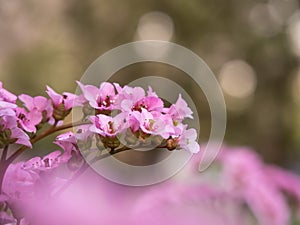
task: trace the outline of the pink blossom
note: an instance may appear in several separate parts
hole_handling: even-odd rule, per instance
[[[38,157],[35,157],[25,162],[22,167],[25,170],[42,171],[51,170],[58,167],[63,164],[67,162],[70,158],[71,156],[68,154],[62,153],[62,152],[57,150],[50,153],[42,158]]]
[[[144,133],[155,135],[159,135],[165,139],[169,138],[174,132],[173,124],[171,119],[169,119],[169,121],[167,116],[161,114],[156,116],[146,110],[147,109],[141,108],[141,112],[137,111],[135,111],[131,114],[135,117],[139,124],[139,126]]]
[[[122,88],[121,88],[119,84],[115,83],[114,84],[118,93],[116,100],[116,105],[120,110],[122,107],[122,105],[121,105],[124,100],[128,100],[129,102],[134,103],[140,100],[145,97],[145,92],[143,88],[139,87],[133,87],[133,88],[126,85]],[[126,107],[127,103],[123,105]]]
[[[90,126],[90,131],[98,134],[104,137],[106,136],[113,137],[114,137],[128,127],[128,124],[126,119],[126,115],[125,113],[121,113],[113,117],[112,117],[101,114],[94,116],[89,117],[89,119],[92,123],[91,128]]]
[[[61,147],[67,154],[71,155],[72,151],[77,152],[78,152],[77,144],[75,136],[73,132],[69,131],[70,132],[67,132],[57,136],[55,141],[54,143]]]
[[[176,134],[172,137],[174,137],[180,147],[192,153],[197,153],[200,151],[200,147],[198,143],[197,142],[197,132],[195,129],[191,128],[192,129],[187,129],[187,125],[180,124],[175,127]]]
[[[294,198],[296,202],[297,206],[298,215],[297,215],[300,219],[300,188],[299,190],[300,184],[300,177],[284,169],[274,166],[267,166],[265,169],[267,175],[271,180],[278,188]]]
[[[181,122],[184,118],[189,118],[193,119],[192,113],[193,113],[191,109],[188,106],[186,102],[182,99],[181,94],[180,94],[176,103],[171,105],[170,108],[166,108],[165,107],[164,112],[170,115],[173,119],[173,120]]]
[[[42,119],[42,113],[35,109],[31,111],[27,112],[24,108],[17,108],[16,111],[18,118],[18,122],[23,129],[28,132],[32,132],[35,133],[36,131],[36,126],[41,123]]]
[[[17,121],[18,119],[14,116],[10,116],[11,111],[10,113],[9,111],[7,116],[2,116],[0,122],[0,127],[2,132],[7,132],[6,137],[9,139],[5,140],[9,142],[7,143],[15,143],[23,145],[30,147],[32,147],[29,136],[21,129],[18,126]],[[7,136],[8,134],[8,138]]]
[[[118,105],[120,110],[127,112],[134,111],[139,111],[143,108],[149,111],[157,111],[161,112],[163,109],[163,101],[159,98],[157,96],[152,90],[153,89],[149,88],[148,95],[149,96],[145,96],[145,92],[142,88],[138,87],[130,88],[132,87],[125,86],[122,90],[119,86],[117,89],[119,93],[118,94],[116,102],[117,102],[116,105]]]
[[[10,103],[15,103],[17,99],[17,97],[15,95],[3,88],[2,83],[0,80],[0,100]]]
[[[289,212],[288,205],[277,187],[265,172],[265,167],[259,156],[252,151],[246,148],[238,148],[234,150],[223,152],[220,158],[223,166],[223,181],[227,190],[234,193],[247,203],[250,208],[251,209],[261,225],[285,225],[289,224]]]
[[[208,225],[240,225],[244,224],[241,218],[241,206],[236,199],[221,190],[209,185],[203,184],[199,185],[171,183],[162,185],[156,188],[154,187],[139,198],[135,204],[134,210],[132,214],[133,219],[132,224],[141,224],[145,225],[160,224],[167,224],[180,225],[184,224],[195,225],[201,224]]]
[[[73,132],[67,132],[58,136],[57,137],[54,143],[61,147],[64,151],[64,152],[58,159],[58,164],[66,162],[69,169],[74,170],[78,169],[82,163],[83,159],[78,147],[77,142],[77,141]]]
[[[51,105],[51,101],[46,98],[42,96],[31,97],[31,96],[24,94],[20,95],[19,94],[19,99],[23,102],[25,106],[28,110],[29,112],[36,111],[40,113],[42,118],[44,116],[46,120],[47,119],[50,118],[52,114],[53,109]],[[44,112],[44,115],[43,114]]]
[[[13,103],[5,102],[7,101],[0,100],[0,111],[8,109],[13,109],[17,107],[17,105]]]
[[[0,211],[0,224],[14,224],[15,220],[13,217],[6,212],[2,211],[1,213]]]
[[[10,116],[15,117],[16,115],[16,113],[14,109],[9,107],[2,107],[1,102],[0,100],[0,114],[1,118],[3,116]],[[14,107],[15,108],[18,106]]]
[[[24,163],[20,162],[15,164],[11,164],[8,168],[4,178],[3,185],[3,189],[4,193],[10,197],[10,199],[15,200],[27,198],[32,198],[34,193],[33,189],[35,182],[39,179],[39,175],[38,173],[31,170],[25,170],[22,168]]]
[[[80,104],[76,101],[77,96],[74,94],[67,92],[63,92],[63,94],[61,95],[56,92],[51,88],[48,85],[47,87],[47,91],[46,91],[50,98],[51,98],[53,105],[54,108],[58,108],[61,104],[62,105],[64,106],[64,110],[69,111],[72,107],[77,106]]]
[[[88,102],[89,102],[90,106],[96,109],[103,110],[111,110],[114,108],[115,90],[113,85],[107,82],[105,82],[101,83],[100,87],[98,88],[92,85],[83,85],[82,83],[78,82],[77,82],[82,91],[83,95]]]

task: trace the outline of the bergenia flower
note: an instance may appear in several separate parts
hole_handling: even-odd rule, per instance
[[[16,96],[10,92],[3,88],[2,83],[0,80],[0,100],[10,103],[15,103],[17,99],[17,96]]]
[[[73,107],[82,105],[82,103],[76,99],[79,98],[74,94],[66,92],[65,92],[61,95],[57,93],[52,89],[48,86],[47,87],[47,91],[46,91],[50,98],[51,98],[53,107],[54,108],[53,113],[53,117],[55,120],[57,122],[64,119],[70,112],[72,108]],[[48,122],[51,124],[55,123],[54,122],[52,119]]]
[[[197,141],[197,131],[194,129],[193,128],[187,129],[187,125],[179,124],[174,129],[175,131],[175,135],[173,135],[173,140],[179,147],[184,149],[192,153],[197,153],[200,151],[200,147]]]
[[[268,166],[264,169],[267,175],[278,188],[286,193],[290,196],[292,196],[295,201],[297,205],[297,215],[300,220],[300,188],[299,190],[300,184],[300,177],[284,169],[274,166]]]
[[[169,224],[180,225],[182,224],[197,225],[201,224],[206,225],[245,225],[242,219],[242,207],[236,199],[228,193],[211,185],[205,184],[194,184],[186,183],[182,184],[181,183],[171,183],[152,188],[139,198],[134,205],[134,209],[132,213],[132,221],[130,224],[138,225],[139,224],[147,225],[158,224]]]
[[[1,211],[0,214],[0,224],[14,224],[15,220],[13,217],[6,212],[5,211]]]
[[[94,116],[89,117],[89,120],[93,123],[90,127],[90,131],[98,134],[103,137],[114,137],[128,127],[127,118],[126,120],[127,116],[125,113],[121,113],[113,117],[112,117],[101,114]]]
[[[144,133],[149,134],[155,135],[159,135],[165,139],[166,139],[171,136],[174,132],[173,123],[171,119],[168,120],[167,116],[160,114],[155,117],[152,113],[147,111],[147,110],[143,108],[142,107],[141,112],[137,111],[132,112],[132,114],[138,122],[141,129]]]
[[[0,134],[5,136],[3,137],[2,138],[5,143],[10,144],[14,143],[24,145],[31,148],[32,147],[29,136],[20,128],[18,126],[17,122],[18,118],[15,117],[17,116],[6,116],[6,115],[1,117],[0,122],[1,131]]]
[[[114,108],[115,96],[115,90],[114,86],[110,83],[106,82],[101,83],[100,87],[98,88],[92,85],[85,85],[79,82],[77,82],[82,91],[82,93],[85,99],[89,102],[90,106],[94,108],[94,109],[103,110],[111,110]]]
[[[69,131],[70,132],[67,132],[57,136],[55,141],[54,143],[61,147],[64,151],[65,152],[69,154],[73,151],[77,152],[78,151],[77,146],[76,140],[75,136],[73,132]]]
[[[145,96],[145,91],[141,87],[137,87],[131,88],[133,87],[126,86],[122,89],[119,85],[115,84],[118,91],[118,95],[116,101],[116,107],[121,110],[125,112],[135,111],[139,111],[143,108],[149,111],[157,111],[161,112],[163,109],[163,101],[159,98],[157,96],[152,90],[150,87],[148,91],[148,96]]]
[[[64,151],[64,153],[59,157],[59,161],[68,162],[67,166],[68,164],[69,169],[74,170],[72,169],[77,169],[82,162],[82,160],[83,160],[78,148],[77,141],[73,132],[67,132],[65,133],[60,135],[56,137],[56,139],[54,143],[61,147]]]
[[[3,190],[6,195],[10,197],[10,199],[15,200],[32,198],[34,190],[34,185],[39,178],[39,174],[38,173],[31,170],[24,170],[23,167],[24,162],[19,162],[15,164],[11,164],[8,168],[4,178],[3,185]]]
[[[121,103],[125,100],[129,100],[131,102],[136,102],[141,99],[145,97],[145,92],[143,88],[139,87],[130,87],[126,85],[122,88],[119,84],[115,83],[114,84],[115,86],[118,94],[116,100],[116,105],[120,107],[121,107]]]
[[[18,118],[18,122],[23,129],[28,132],[32,132],[35,133],[36,131],[36,126],[41,123],[43,117],[41,112],[34,110],[28,112],[23,108],[18,108],[17,107],[16,112]]]
[[[16,117],[16,113],[14,109],[14,108],[18,107],[16,106],[12,108],[8,107],[4,107],[1,103],[4,103],[0,101],[0,117],[5,116],[9,116]],[[10,102],[9,104],[11,104]]]
[[[171,105],[170,108],[166,108],[165,107],[164,112],[170,115],[176,123],[179,122],[180,122],[185,118],[189,118],[193,119],[192,113],[193,114],[192,110],[189,108],[185,100],[182,99],[181,94],[180,94],[176,103]]]
[[[232,151],[223,151],[220,158],[223,169],[222,176],[225,187],[228,191],[235,193],[240,199],[246,203],[253,212],[261,225],[268,225],[272,224],[277,225],[289,225],[289,212],[287,204],[278,188],[265,172],[265,167],[259,156],[252,151],[246,148],[240,148]]]
[[[63,92],[63,95],[59,94],[53,90],[53,89],[48,86],[47,87],[47,91],[46,91],[50,98],[51,98],[53,105],[54,108],[58,108],[62,105],[64,106],[64,110],[69,110],[73,107],[79,105],[75,105],[76,103],[76,101],[75,101],[77,97],[76,95],[68,92]]]
[[[50,118],[52,114],[53,108],[51,104],[51,101],[46,98],[42,96],[31,97],[31,96],[24,94],[20,95],[19,94],[19,99],[23,102],[26,108],[27,108],[30,114],[32,111],[36,111],[40,113],[40,116],[37,116],[42,118],[45,120],[46,120]],[[43,118],[44,117],[46,118]]]
[[[22,167],[24,170],[43,171],[51,170],[58,167],[63,164],[67,162],[70,158],[71,157],[66,157],[62,152],[57,150],[57,151],[52,152],[42,158],[40,157],[35,157],[25,162]]]

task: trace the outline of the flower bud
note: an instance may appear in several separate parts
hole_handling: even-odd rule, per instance
[[[59,104],[57,108],[54,108],[53,112],[53,116],[56,121],[62,120],[69,114],[71,110],[66,110],[64,104],[65,103],[60,103],[62,104]]]
[[[168,139],[166,144],[166,148],[171,151],[175,149],[176,149],[177,145],[177,140],[176,140],[172,138],[171,138],[169,139]]]
[[[103,143],[105,147],[109,148],[114,149],[118,147],[119,147],[120,143],[120,142],[117,137],[110,137],[109,136],[101,138],[102,142]]]

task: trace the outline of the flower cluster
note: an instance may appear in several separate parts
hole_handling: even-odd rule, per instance
[[[197,140],[197,132],[194,128],[189,129],[183,123],[184,118],[192,118],[192,111],[180,95],[176,103],[169,107],[165,107],[164,103],[150,87],[147,92],[140,87],[134,87],[124,86],[123,88],[118,84],[112,84],[105,82],[98,88],[91,85],[85,85],[78,83],[82,91],[81,103],[84,105],[83,110],[87,115],[89,120],[92,124],[88,131],[98,134],[99,139],[105,148],[117,148],[120,144],[120,138],[124,137],[123,144],[125,140],[126,146],[134,146],[144,144],[149,145],[150,141],[154,145],[172,150],[179,148],[185,149],[193,153],[197,153],[200,149]]]
[[[4,221],[15,221],[11,214],[20,222],[20,218],[24,217],[20,211],[19,206],[21,202],[36,198],[45,187],[49,193],[53,193],[66,184],[68,179],[78,172],[83,170],[87,166],[82,157],[82,152],[92,153],[94,141],[99,150],[107,149],[111,155],[124,149],[133,149],[137,147],[165,148],[169,150],[184,149],[192,153],[196,153],[200,150],[197,140],[197,133],[195,129],[189,129],[183,122],[185,118],[192,118],[192,111],[180,95],[175,104],[166,107],[164,103],[150,87],[147,92],[140,87],[121,86],[116,83],[112,84],[107,82],[102,83],[99,87],[78,83],[82,93],[78,95],[66,92],[60,94],[47,86],[46,92],[49,98],[42,96],[31,96],[24,94],[17,96],[3,88],[0,81],[0,147],[2,151],[0,169],[0,224]],[[53,151],[43,157],[36,156],[26,161],[13,162],[23,151],[32,147],[34,143],[56,132],[73,127],[77,128],[75,134],[71,131],[58,135],[54,142],[62,149]],[[83,116],[79,121],[69,124],[63,124],[64,120],[75,106],[81,108]],[[57,175],[60,170],[64,170],[63,174],[69,173],[72,175],[62,178]]]

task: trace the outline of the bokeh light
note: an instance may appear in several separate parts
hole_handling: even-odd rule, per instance
[[[136,34],[138,40],[157,40],[170,41],[172,38],[174,30],[174,27],[172,19],[167,14],[162,12],[154,11],[155,12],[150,12],[143,15],[139,20],[139,21]]]
[[[242,60],[232,60],[234,61],[230,61],[223,65],[220,71],[219,76],[219,80],[222,88],[225,93],[226,94],[232,97],[237,98],[244,98],[248,97],[253,94],[256,88],[257,81],[256,76],[256,74],[254,70],[249,64]]]
[[[288,26],[287,32],[289,39],[290,43],[290,47],[292,51],[295,55],[300,57],[300,11],[297,11],[290,19]]]
[[[255,33],[262,36],[269,37],[275,35],[282,30],[283,21],[275,7],[274,8],[272,4],[259,3],[254,6],[251,10],[249,16],[249,22],[252,28]]]
[[[293,99],[299,104],[300,104],[300,66],[295,73],[294,80],[293,78],[292,85],[292,89],[291,87]]]

